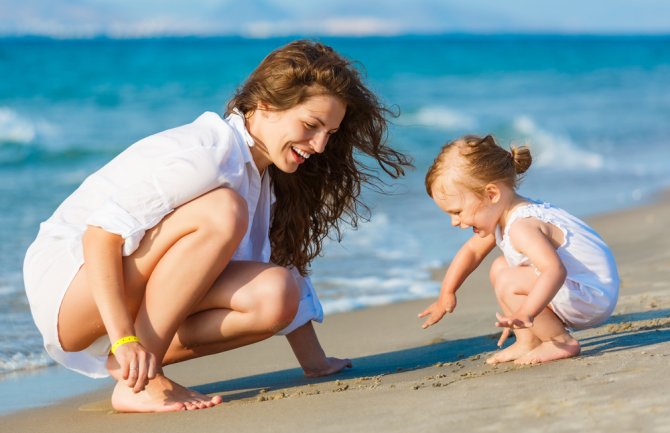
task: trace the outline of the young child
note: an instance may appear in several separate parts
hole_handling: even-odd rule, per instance
[[[490,135],[483,137],[467,135],[444,146],[426,175],[426,190],[438,206],[451,216],[452,225],[465,229],[472,228],[475,235],[461,247],[447,270],[438,300],[420,314],[419,318],[428,317],[421,327],[428,328],[456,308],[456,292],[463,282],[497,244],[504,255],[495,260],[490,271],[490,277],[502,314],[497,314],[496,326],[505,328],[498,344],[500,348],[512,328],[516,337],[515,343],[487,359],[489,364],[513,361],[517,364],[532,364],[576,356],[580,351],[580,345],[565,328],[582,329],[598,325],[610,316],[617,302],[619,279],[613,255],[598,234],[582,221],[559,208],[523,197],[515,192],[520,177],[531,165],[530,150],[525,147],[513,147],[508,151],[500,147]]]

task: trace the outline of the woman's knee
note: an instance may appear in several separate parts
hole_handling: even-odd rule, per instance
[[[267,269],[264,273],[263,278],[262,287],[259,293],[259,319],[263,323],[263,327],[275,333],[289,325],[293,320],[297,312],[300,298],[300,289],[295,279],[289,270],[282,267],[277,266]]]
[[[227,188],[217,188],[197,198],[190,203],[196,209],[198,229],[211,234],[242,239],[247,229],[249,223],[248,218],[248,210],[246,200],[234,190]]]

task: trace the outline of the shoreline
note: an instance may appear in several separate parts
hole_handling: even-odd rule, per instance
[[[241,431],[269,430],[266,421],[275,420],[271,431],[313,430],[319,432],[382,428],[387,432],[447,424],[493,431],[528,421],[528,427],[538,427],[537,419],[555,426],[548,431],[571,430],[556,422],[580,419],[579,429],[610,426],[616,431],[630,431],[631,425],[642,431],[659,431],[670,423],[670,398],[662,391],[670,385],[670,376],[662,373],[670,354],[670,282],[666,281],[670,265],[669,237],[662,224],[670,219],[670,192],[665,190],[641,205],[586,218],[612,248],[620,268],[622,283],[620,300],[613,317],[600,327],[575,333],[585,348],[579,357],[532,367],[517,367],[513,365],[488,366],[482,361],[494,348],[499,331],[492,326],[497,305],[488,285],[485,264],[477,270],[460,290],[458,309],[429,330],[422,330],[416,315],[429,304],[427,298],[329,315],[317,331],[328,355],[353,358],[354,368],[338,375],[317,379],[305,379],[284,339],[280,337],[230,352],[167,367],[167,374],[185,385],[224,396],[224,404],[216,408],[189,414],[148,415],[114,414],[109,403],[111,384],[95,384],[99,389],[59,400],[49,405],[0,414],[9,431],[38,431],[47,421],[54,431],[112,431],[139,423],[152,430],[175,431],[199,428],[210,429],[223,421]],[[15,385],[14,390],[29,395],[35,391]],[[655,415],[641,420],[635,413]]]

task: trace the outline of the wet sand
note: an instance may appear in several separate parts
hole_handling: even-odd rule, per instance
[[[354,368],[329,378],[307,379],[302,374],[285,339],[280,337],[234,351],[166,368],[169,377],[204,392],[223,395],[224,403],[216,408],[201,411],[164,414],[120,414],[113,411],[109,402],[110,387],[49,406],[21,411],[0,417],[0,432],[117,432],[121,431],[172,432],[369,432],[452,431],[595,432],[670,432],[670,237],[666,227],[670,217],[670,195],[664,194],[656,203],[589,219],[612,248],[618,261],[622,280],[621,298],[613,317],[600,327],[575,333],[584,348],[578,357],[535,366],[488,365],[483,361],[495,350],[499,331],[494,327],[496,303],[487,281],[487,268],[481,267],[460,290],[457,310],[429,330],[422,330],[417,315],[431,300],[420,300],[330,316],[316,329],[329,355],[353,358]]]

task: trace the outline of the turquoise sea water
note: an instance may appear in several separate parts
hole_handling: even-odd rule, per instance
[[[413,156],[417,169],[388,187],[389,195],[365,193],[373,212],[371,221],[346,234],[343,244],[329,243],[325,255],[313,264],[313,278],[327,313],[437,294],[438,285],[430,279],[429,270],[448,261],[469,233],[454,229],[425,194],[422,177],[442,143],[465,133],[493,133],[504,143],[523,143],[531,146],[536,160],[520,192],[552,202],[583,217],[640,203],[670,184],[670,37],[488,36],[452,36],[363,38],[322,39],[345,55],[362,63],[370,86],[400,114],[390,129],[389,142]],[[37,233],[38,225],[90,173],[134,141],[155,132],[189,122],[206,110],[221,112],[234,89],[270,50],[282,45],[290,39],[199,38],[128,40],[57,40],[51,39],[0,39],[0,287],[0,386],[30,370],[50,365],[31,319],[22,285],[21,268],[24,251]]]

